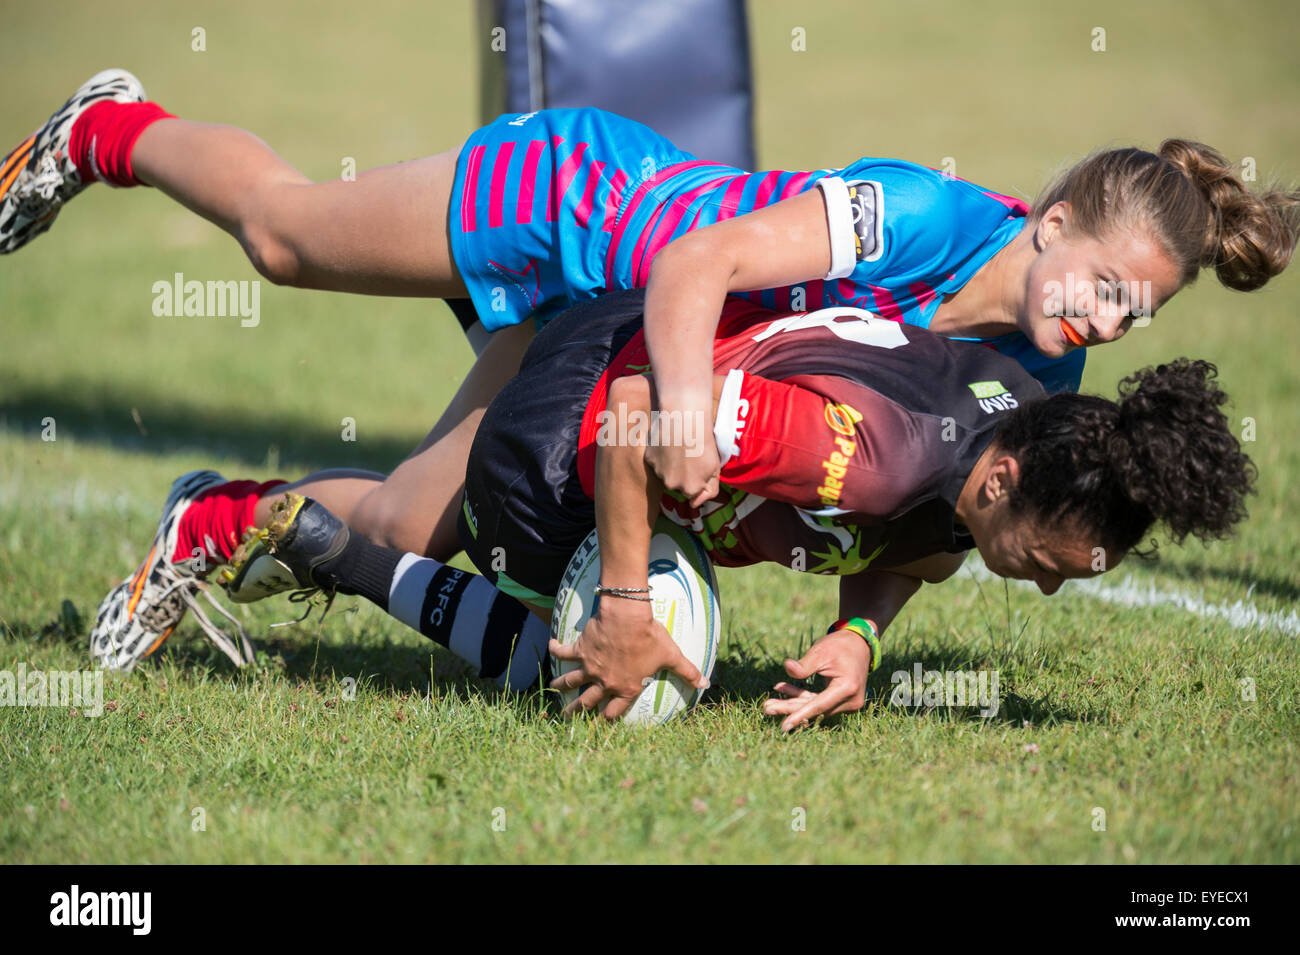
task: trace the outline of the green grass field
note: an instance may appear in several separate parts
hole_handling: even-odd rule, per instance
[[[444,652],[370,608],[342,598],[323,624],[267,630],[297,609],[271,600],[245,613],[266,659],[239,673],[185,625],[154,662],[104,684],[107,713],[92,719],[61,708],[0,707],[0,859],[9,862],[1300,862],[1300,665],[1296,651],[1300,429],[1300,267],[1253,296],[1224,292],[1210,275],[1179,295],[1151,326],[1092,356],[1084,387],[1110,395],[1124,372],[1179,353],[1217,361],[1238,422],[1253,419],[1260,492],[1237,539],[1214,547],[1166,548],[1158,565],[1124,565],[1101,582],[1264,615],[1260,626],[1167,603],[1132,607],[1070,584],[1054,599],[968,573],[919,593],[889,634],[866,710],[788,739],[757,709],[786,655],[799,650],[835,616],[835,582],[766,567],[721,574],[728,637],[707,701],[683,722],[654,732],[559,720],[543,699],[503,699]],[[469,365],[470,353],[443,304],[262,288],[260,326],[242,329],[237,319],[155,318],[151,284],[173,276],[256,279],[234,241],[153,191],[94,188],[75,202],[47,236],[0,265],[0,670],[87,667],[84,629],[102,595],[139,561],[172,478],[196,466],[265,479],[343,463],[389,469],[424,435]],[[940,165],[993,189],[1032,196],[1052,172],[1094,147],[1189,135],[1256,163],[1261,178],[1300,179],[1298,8],[1288,3],[1092,3],[1086,11],[1033,3],[891,5],[771,3],[752,4],[761,164],[815,169],[880,154]],[[0,101],[0,139],[26,135],[92,71],[124,65],[174,114],[250,127],[312,178],[334,178],[349,155],[361,168],[449,149],[475,124],[477,83],[470,4],[204,2],[185,6],[128,1],[111,6],[63,3],[6,11],[0,59],[19,81]],[[889,673],[926,667],[999,671],[999,713],[889,706]],[[340,441],[342,418],[356,419],[357,442]],[[1093,27],[1106,29],[1107,51],[1091,50]],[[793,28],[806,30],[807,52],[791,50]],[[206,52],[191,51],[193,28],[206,30]],[[56,441],[41,440],[44,418],[55,419]]]

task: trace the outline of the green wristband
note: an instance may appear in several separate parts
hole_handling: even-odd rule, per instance
[[[881,657],[881,651],[879,637],[874,626],[868,621],[859,617],[837,620],[828,630],[828,634],[841,630],[848,630],[857,634],[867,643],[871,651],[871,659],[869,667],[869,673],[874,671],[878,668]]]

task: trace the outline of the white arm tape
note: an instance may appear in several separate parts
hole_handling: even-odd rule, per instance
[[[817,180],[817,186],[821,189],[825,203],[830,237],[831,263],[825,281],[849,277],[856,265],[856,244],[848,191],[845,181],[837,177],[828,177]]]

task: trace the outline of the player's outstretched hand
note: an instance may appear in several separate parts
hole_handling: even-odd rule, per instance
[[[564,716],[596,708],[605,700],[604,717],[611,721],[620,718],[642,690],[646,681],[663,669],[669,669],[693,686],[704,690],[709,684],[697,667],[688,660],[663,626],[655,619],[649,603],[606,596],[600,600],[597,611],[589,620],[578,640],[567,646],[552,638],[549,645],[549,653],[558,660],[576,662],[579,667],[556,678],[550,685],[552,689],[564,691],[592,684],[562,711]]]
[[[817,717],[857,711],[864,706],[867,679],[870,671],[870,647],[858,634],[847,630],[838,630],[817,641],[800,660],[786,659],[785,668],[790,678],[803,681],[818,673],[828,681],[826,687],[818,693],[787,682],[778,683],[774,689],[783,696],[770,698],[763,703],[763,712],[770,716],[783,716],[782,731],[789,732],[809,724]]]

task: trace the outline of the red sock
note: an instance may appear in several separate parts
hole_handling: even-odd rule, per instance
[[[143,131],[159,119],[176,118],[154,102],[126,103],[106,100],[88,107],[75,121],[71,130],[69,146],[70,156],[84,183],[102,181],[114,186],[132,186],[141,184],[135,177],[131,167],[130,154]]]
[[[201,551],[209,563],[214,565],[226,562],[233,554],[246,530],[254,525],[254,510],[259,499],[270,489],[287,482],[280,479],[261,483],[250,480],[237,480],[213,487],[197,496],[183,514],[179,525],[177,547],[172,557],[172,563],[193,559],[196,551]]]

